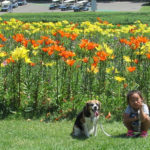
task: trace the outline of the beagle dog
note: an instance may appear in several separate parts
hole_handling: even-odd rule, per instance
[[[97,124],[99,117],[100,113],[101,103],[97,100],[90,100],[86,102],[86,104],[81,112],[78,114],[74,124],[73,129],[72,135],[75,136],[85,135],[86,137],[90,137],[90,135],[92,135],[96,136],[97,134]]]

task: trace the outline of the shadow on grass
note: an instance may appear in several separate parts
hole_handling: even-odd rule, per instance
[[[133,137],[127,137],[125,133],[121,134],[108,137],[109,138],[122,138],[126,139],[133,138],[134,139],[135,138],[139,138],[140,136],[140,134],[138,134]],[[89,139],[87,137],[83,135],[79,136],[73,136],[71,133],[70,136],[74,139],[75,139],[83,141]]]
[[[118,135],[112,136],[114,138],[127,138],[125,139],[132,138],[136,138],[140,137],[140,134],[136,134],[135,136],[131,137],[127,137],[125,133],[121,134]]]
[[[87,137],[83,135],[77,136],[72,135],[72,133],[69,135],[74,139],[81,140],[82,141],[88,139]]]
[[[150,2],[146,3],[145,3],[141,6],[150,6]]]

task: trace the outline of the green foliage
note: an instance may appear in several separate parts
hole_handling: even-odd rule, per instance
[[[1,66],[0,71],[0,116],[3,118],[12,113],[17,116],[22,116],[26,118],[39,117],[42,115],[46,115],[46,120],[58,120],[64,118],[72,118],[81,110],[87,100],[92,99],[97,99],[101,101],[102,105],[102,112],[106,115],[109,111],[114,114],[115,114],[117,119],[121,118],[121,114],[126,106],[126,93],[132,89],[137,89],[141,90],[149,104],[150,100],[148,91],[150,82],[149,78],[150,74],[150,62],[146,57],[146,55],[136,55],[131,47],[119,41],[121,38],[125,38],[129,40],[131,36],[137,37],[143,35],[150,39],[148,26],[140,23],[134,23],[135,28],[138,32],[137,33],[131,32],[133,30],[127,30],[133,26],[123,25],[132,23],[139,18],[143,22],[149,23],[149,18],[145,14],[150,15],[146,13],[79,13],[81,14],[78,21],[78,13],[41,13],[39,14],[13,14],[13,18],[17,18],[25,22],[25,23],[12,19],[12,21],[1,23],[1,32],[7,39],[6,43],[2,40],[0,44],[6,44],[0,50],[8,55],[0,58],[1,65],[4,64],[4,67]],[[101,61],[97,64],[97,68],[92,69],[91,65],[95,62],[93,58],[98,51],[96,49],[92,50],[82,49],[79,45],[83,39],[87,39],[101,45],[106,44],[110,48],[114,50],[115,59],[110,57],[107,61]],[[51,55],[41,49],[53,45],[52,43],[47,46],[45,41],[36,49],[35,42],[40,42],[42,36],[49,37],[60,45],[65,47],[65,49],[75,53],[75,64],[72,66],[68,66],[66,57],[61,57],[59,51],[56,51]],[[26,59],[30,59],[35,65],[26,62],[24,57],[14,62],[10,58],[18,46],[20,48],[24,43],[19,41],[15,41],[12,37],[16,36],[19,33],[24,37],[20,40],[27,40],[28,43],[24,51],[29,51]],[[115,25],[109,24],[107,28],[107,22],[98,25],[102,28],[100,30],[89,28],[90,32],[87,29],[90,22],[86,22],[84,26],[80,21],[89,21],[93,22],[97,19],[96,16],[112,22]],[[82,31],[76,39],[72,40],[64,36],[60,35],[59,31],[64,29],[65,33],[73,26],[70,25],[78,26],[75,28]],[[67,16],[69,21],[78,22],[78,24],[66,23],[65,21],[51,26],[52,22],[47,22],[50,24],[44,24],[44,22],[51,21],[48,19],[58,19],[59,21],[64,20],[64,16]],[[140,63],[134,65],[133,61],[129,62],[124,61],[123,56],[128,56],[133,60],[138,59]],[[136,71],[131,73],[125,69],[129,66],[133,66],[136,65]],[[127,80],[120,82],[115,80],[115,76],[123,77]],[[7,20],[12,17],[10,13],[1,17]],[[88,63],[83,63],[83,58],[89,57]],[[110,68],[110,73],[105,72]],[[118,32],[114,33],[115,30],[120,32],[118,36]],[[126,27],[125,34],[123,27]],[[55,37],[54,32],[58,32]],[[104,52],[108,48],[103,48]],[[125,83],[129,86],[124,87]],[[117,25],[121,23],[121,27]],[[141,51],[140,47],[137,51]],[[32,24],[26,23],[28,21]],[[141,46],[145,44],[142,42]],[[116,70],[120,71],[118,74]],[[43,17],[46,20],[42,20]],[[9,63],[5,63],[9,60]],[[49,66],[46,65],[48,62]]]
[[[150,19],[150,13],[148,12],[66,12],[60,13],[62,12],[57,12],[55,13],[18,13],[20,14],[16,13],[10,14],[12,13],[5,14],[1,16],[4,20],[10,20],[10,18],[15,18],[22,21],[27,22],[40,22],[38,21],[47,22],[56,22],[60,21],[67,20],[70,22],[78,23],[82,22],[87,21],[95,22],[97,17],[99,17],[103,20],[106,20],[112,23],[113,24],[122,24],[126,25],[128,24],[132,24],[137,20],[141,20],[142,23],[148,23],[149,25]]]
[[[150,12],[150,2],[142,6],[142,9],[141,7],[140,12]]]

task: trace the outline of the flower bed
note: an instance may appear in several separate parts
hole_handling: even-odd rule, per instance
[[[110,111],[118,114],[122,111],[126,104],[126,92],[132,89],[138,89],[142,91],[148,103],[149,103],[149,98],[150,70],[149,66],[150,62],[150,28],[147,24],[143,24],[139,21],[137,21],[131,25],[114,25],[97,17],[97,21],[93,23],[87,21],[79,24],[75,24],[64,20],[56,23],[49,22],[45,23],[41,22],[25,23],[15,19],[8,21],[1,20],[0,27],[0,60],[1,66],[0,83],[0,104],[2,107],[2,115],[5,115],[11,112],[16,113],[20,112],[24,115],[39,115],[43,113],[47,113],[47,117],[51,117],[54,119],[59,120],[60,118],[67,117],[70,112],[74,113],[83,106],[82,104],[89,99],[99,99],[102,103],[103,113]]]

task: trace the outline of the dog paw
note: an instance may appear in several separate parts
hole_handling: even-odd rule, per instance
[[[88,138],[91,136],[88,134],[84,135]]]

